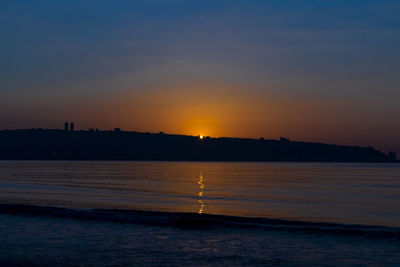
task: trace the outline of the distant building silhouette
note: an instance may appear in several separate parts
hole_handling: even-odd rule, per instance
[[[71,122],[70,125],[70,131],[73,132],[74,130],[74,122]]]
[[[120,128],[114,128],[114,132],[120,132],[121,131]]]
[[[280,137],[280,141],[284,143],[289,143],[290,141],[290,139],[284,137]]]
[[[68,132],[69,128],[69,124],[70,123],[66,122],[64,124],[64,131],[67,132]]]

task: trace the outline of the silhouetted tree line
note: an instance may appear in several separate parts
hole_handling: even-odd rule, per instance
[[[323,161],[346,162],[387,162],[395,160],[396,155],[387,155],[370,147],[355,147],[303,142],[294,142],[284,138],[277,140],[230,138],[200,138],[192,136],[146,133],[118,131],[73,131],[32,129],[30,130],[10,130],[0,131],[0,159],[7,160],[179,160],[198,161],[202,160],[217,161]]]

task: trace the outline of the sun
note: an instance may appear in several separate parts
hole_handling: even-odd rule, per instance
[[[203,135],[199,135],[199,138],[202,139],[205,137]]]

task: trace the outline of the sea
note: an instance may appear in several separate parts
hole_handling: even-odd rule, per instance
[[[135,161],[0,161],[0,266],[233,266],[400,266],[400,164],[392,163],[295,163],[273,162],[157,162]]]

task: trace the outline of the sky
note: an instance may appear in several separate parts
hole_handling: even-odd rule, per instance
[[[108,129],[119,127],[124,130],[199,135],[243,137],[274,139],[284,136],[294,140],[322,142],[349,145],[372,146],[384,151],[400,149],[400,0],[346,0],[342,1],[324,0],[203,0],[199,1],[181,0],[85,0],[79,1],[55,0],[2,0],[0,4],[0,129],[39,128],[62,128],[65,121],[74,121],[77,129],[97,128]]]

